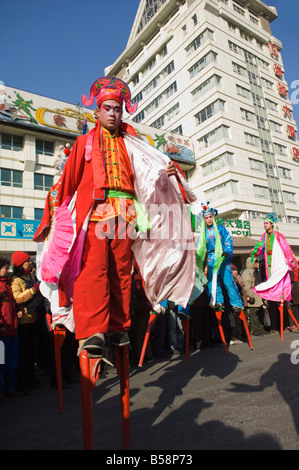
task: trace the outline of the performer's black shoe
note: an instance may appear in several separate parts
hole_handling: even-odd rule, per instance
[[[243,307],[233,306],[233,312],[236,313],[240,313],[244,310]]]
[[[122,331],[118,331],[116,332],[111,332],[106,335],[108,339],[109,343],[110,343],[114,346],[122,347],[130,344],[130,340],[128,335],[127,332]]]
[[[79,347],[78,352],[78,356],[79,356],[82,350],[86,350],[89,354],[96,356],[102,356],[103,354],[103,350],[105,343],[105,339],[103,334],[101,333],[97,333],[86,339],[83,344]]]
[[[224,307],[223,304],[219,303],[217,303],[211,307],[216,311],[223,311]]]

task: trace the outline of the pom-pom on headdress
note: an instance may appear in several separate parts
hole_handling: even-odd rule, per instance
[[[206,217],[206,216],[211,214],[212,216],[216,217],[218,214],[218,210],[214,209],[210,207],[209,206],[210,203],[208,201],[207,204],[201,204],[202,210],[200,214],[202,218]]]
[[[118,101],[121,105],[125,102],[126,109],[129,114],[133,114],[137,109],[138,105],[137,103],[131,104],[131,95],[130,90],[128,86],[125,82],[120,79],[112,77],[104,77],[96,80],[93,84],[90,91],[89,98],[84,95],[81,96],[82,103],[87,107],[91,106],[94,102],[95,97],[97,105],[98,107],[103,101],[112,99]]]

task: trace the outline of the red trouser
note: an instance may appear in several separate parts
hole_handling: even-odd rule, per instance
[[[113,218],[108,223],[110,229],[115,230],[115,236],[111,239],[105,237],[101,239],[98,237],[100,224],[107,224],[102,222],[90,222],[86,236],[82,262],[82,269],[74,284],[73,307],[76,337],[78,339],[84,339],[96,333],[106,333],[112,331],[128,330],[130,326],[131,271],[132,267],[132,259],[131,248],[133,241],[128,236],[123,239],[117,238],[120,228]],[[126,223],[122,221],[122,229],[126,227]]]

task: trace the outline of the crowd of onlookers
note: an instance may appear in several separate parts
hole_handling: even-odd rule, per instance
[[[39,386],[36,370],[42,370],[52,387],[57,387],[54,348],[54,334],[51,324],[51,314],[49,302],[39,292],[39,283],[35,274],[36,266],[27,253],[17,251],[12,255],[12,259],[0,258],[0,340],[4,346],[0,350],[0,396],[0,403],[4,403],[8,397],[15,398],[24,396]],[[188,319],[190,327],[189,336],[191,348],[200,349],[220,344],[221,340],[217,320],[205,289],[191,306],[188,317],[181,315],[174,303],[168,302],[162,314],[158,315],[152,329],[144,359],[144,363],[160,357],[176,358],[185,352],[185,334],[182,319]],[[280,329],[280,314],[276,302],[266,302],[254,293],[252,288],[265,280],[265,273],[263,267],[263,259],[257,259],[253,262],[248,258],[243,270],[239,272],[235,265],[231,265],[235,282],[241,295],[251,336],[257,336],[278,333]],[[130,348],[130,365],[138,364],[151,310],[143,288],[142,278],[135,264],[132,273]],[[61,350],[62,358],[62,373],[64,386],[79,381],[79,366],[77,353],[78,345],[74,334],[66,330],[66,336]],[[238,313],[234,313],[223,286],[225,300],[221,320],[226,340],[230,345],[247,341],[245,329]],[[297,322],[299,322],[299,293],[298,270],[290,272],[293,298],[291,303],[284,304],[284,328],[296,330],[296,325],[289,313],[290,308]],[[14,268],[10,272],[11,262]],[[1,360],[4,351],[4,361]]]

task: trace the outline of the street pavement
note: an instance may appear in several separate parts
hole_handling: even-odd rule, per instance
[[[188,368],[184,356],[160,358],[141,367],[130,366],[130,451],[178,451],[183,452],[201,450],[299,450],[299,442],[299,332],[285,332],[282,342],[279,334],[252,338],[253,350],[245,343],[230,346],[226,355],[222,345],[190,352]],[[40,372],[41,386],[30,395],[17,399],[8,399],[6,403],[0,406],[0,450],[84,450],[83,444],[80,383],[76,383],[63,391],[64,403],[64,413],[59,412],[58,390],[50,387],[49,380]],[[93,392],[94,450],[122,452],[122,441],[119,379],[114,368],[109,370],[107,376],[99,379]]]

